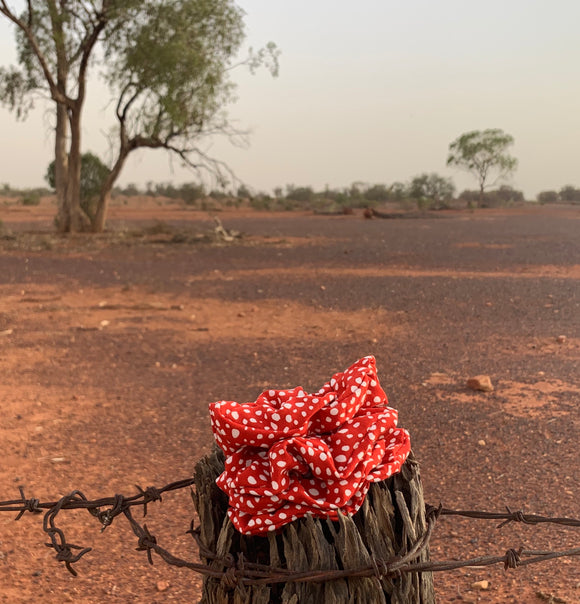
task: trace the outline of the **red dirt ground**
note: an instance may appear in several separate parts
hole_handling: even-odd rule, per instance
[[[212,445],[206,404],[217,399],[252,400],[265,388],[301,385],[312,390],[365,354],[376,355],[381,383],[412,437],[413,449],[421,463],[426,501],[455,509],[511,510],[578,518],[580,387],[580,208],[536,208],[438,213],[439,219],[365,220],[360,216],[313,216],[301,214],[220,213],[224,225],[245,235],[230,245],[207,241],[200,237],[214,224],[208,215],[171,207],[113,208],[109,235],[56,237],[49,232],[54,209],[46,203],[37,208],[1,208],[4,233],[0,238],[0,500],[15,499],[21,484],[27,496],[51,501],[77,488],[91,498],[136,492],[134,485],[159,485],[190,476],[196,462]],[[73,579],[44,544],[41,517],[26,515],[16,524],[13,514],[0,514],[0,602],[197,602],[200,580],[189,571],[170,568],[158,558],[151,568],[122,518],[101,534],[97,522],[85,512],[61,513],[60,522],[71,542],[95,548],[76,565],[80,575]],[[576,556],[506,572],[500,566],[439,573],[435,578],[439,602],[580,602],[580,559]],[[494,523],[446,518],[439,521],[431,547],[433,560],[459,559],[489,554],[502,555],[507,548],[562,549],[578,546],[578,530],[514,525],[497,530]],[[150,506],[147,523],[163,547],[193,560],[196,551],[186,533],[193,512],[188,492],[177,492]],[[466,389],[467,377],[488,373],[496,389],[489,394]],[[489,590],[477,590],[472,583],[489,580]]]

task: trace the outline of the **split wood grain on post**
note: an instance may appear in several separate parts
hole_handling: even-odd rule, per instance
[[[200,604],[434,604],[435,598],[432,574],[428,572],[419,573],[381,574],[381,561],[408,554],[426,532],[425,508],[418,464],[411,454],[399,473],[385,481],[372,484],[362,507],[353,517],[340,515],[337,522],[309,516],[291,523],[278,533],[262,537],[245,536],[236,531],[227,516],[228,499],[214,482],[224,469],[224,455],[218,448],[197,464],[194,477],[196,489],[194,499],[200,522],[200,554],[203,562],[226,574],[224,580],[205,576]],[[324,578],[328,573],[360,569],[376,565],[376,576],[343,576],[339,578]],[[260,570],[259,576],[268,568],[272,569],[272,582],[262,579],[252,581],[252,571]],[[300,580],[299,571],[323,573],[319,580]],[[427,547],[419,549],[414,562],[429,562],[429,551]],[[280,580],[280,569],[294,576]]]

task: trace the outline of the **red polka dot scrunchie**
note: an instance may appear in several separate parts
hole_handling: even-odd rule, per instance
[[[300,387],[289,390],[269,390],[262,393],[256,402],[243,404],[224,400],[209,405],[214,437],[226,456],[225,470],[217,479],[217,484],[229,497],[228,515],[236,528],[245,535],[258,535],[279,529],[284,525],[308,514],[337,520],[337,509],[346,514],[354,514],[362,504],[371,482],[379,482],[399,471],[410,451],[410,438],[407,431],[397,427],[397,410],[388,407],[387,397],[377,381],[375,357],[367,356],[342,373],[338,373],[315,394],[306,394]]]

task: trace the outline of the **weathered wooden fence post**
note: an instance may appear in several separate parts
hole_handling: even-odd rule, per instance
[[[279,533],[261,537],[244,536],[235,530],[226,514],[228,503],[227,496],[215,485],[215,480],[224,469],[224,453],[217,449],[198,463],[195,470],[195,503],[201,524],[200,541],[205,551],[201,552],[202,560],[221,572],[229,569],[223,560],[240,560],[240,554],[245,562],[298,571],[352,569],[374,564],[372,560],[384,560],[396,555],[403,555],[426,532],[425,509],[418,466],[411,453],[399,473],[380,483],[373,483],[361,508],[353,517],[340,516],[338,522],[308,516],[285,526]],[[204,577],[201,604],[435,604],[432,573],[419,573],[404,573],[386,578],[369,577],[359,578],[349,577],[321,582],[291,582],[268,585],[243,585],[239,582]],[[415,560],[423,562],[429,561],[428,547]],[[209,553],[213,553],[223,561],[213,560]]]

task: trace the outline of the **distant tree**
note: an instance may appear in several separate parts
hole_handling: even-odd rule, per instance
[[[0,0],[0,13],[15,26],[19,68],[0,68],[0,101],[24,118],[36,98],[45,97],[55,104],[55,187],[58,207],[57,224],[60,231],[103,230],[111,191],[130,153],[137,149],[163,149],[177,155],[184,164],[194,169],[209,169],[220,179],[224,178],[225,165],[208,156],[200,142],[206,137],[221,133],[234,138],[239,134],[230,125],[222,110],[232,99],[233,86],[229,74],[244,37],[243,11],[231,0],[28,0],[21,9],[10,8],[8,0]],[[80,205],[82,115],[87,93],[87,79],[90,69],[97,65],[111,91],[116,120],[116,146],[112,151],[113,160],[101,190],[96,213],[90,222]],[[267,63],[275,74],[277,63],[277,49],[270,44],[241,62],[253,69],[262,63]]]
[[[465,189],[458,196],[459,200],[464,202],[469,206],[467,207],[473,208],[481,201],[480,196],[480,192],[475,190],[469,190]]]
[[[364,193],[364,198],[369,201],[373,201],[382,202],[387,201],[391,198],[391,193],[390,188],[383,184],[376,184],[367,188]]]
[[[408,197],[408,190],[407,186],[403,183],[399,182],[394,182],[390,187],[390,192],[394,200],[400,201]]]
[[[230,195],[227,191],[224,190],[214,189],[210,191],[209,196],[213,199],[218,200],[222,200],[226,199],[231,196]]]
[[[501,185],[497,190],[492,192],[500,201],[503,205],[511,203],[517,203],[525,201],[525,198],[523,192],[509,185]]]
[[[139,195],[142,193],[141,192],[138,187],[135,183],[129,183],[127,186],[121,189],[121,193],[125,195],[130,197]]]
[[[337,189],[331,189],[326,187],[323,193],[324,199],[332,201],[340,206],[344,206],[348,205],[350,201],[348,188],[343,190]]]
[[[450,178],[443,177],[435,173],[424,173],[413,178],[408,188],[408,196],[417,200],[428,200],[437,207],[447,206],[447,202],[451,200],[455,192],[455,186]]]
[[[484,192],[483,199],[479,190],[463,190],[457,199],[467,203],[469,207],[474,207],[477,205],[484,208],[505,206],[514,203],[519,203],[525,201],[524,195],[522,191],[517,190],[510,186],[506,185],[502,185],[496,190],[488,191]]]
[[[201,184],[192,182],[190,183],[185,183],[180,186],[178,190],[178,196],[182,199],[185,204],[189,206],[195,205],[196,202],[206,196],[205,187]]]
[[[364,191],[367,187],[366,183],[359,181],[354,181],[348,189],[348,194],[350,201],[353,205],[357,205],[364,201]]]
[[[567,202],[580,202],[580,189],[576,188],[571,185],[566,185],[560,190],[559,197],[560,201]]]
[[[81,167],[80,190],[79,200],[81,208],[90,219],[94,219],[100,192],[104,181],[109,173],[108,167],[93,153],[88,152],[81,155]],[[55,161],[53,160],[49,165],[46,172],[45,179],[51,188],[55,189],[56,185],[56,178]]]
[[[293,185],[289,185],[287,189],[288,190],[286,198],[296,201],[306,203],[310,202],[314,199],[315,195],[313,188],[309,186],[295,187]]]
[[[501,185],[498,189],[485,192],[483,202],[480,202],[480,207],[502,207],[513,203],[517,203],[525,201],[523,192],[515,189],[513,187],[506,185]]]
[[[481,131],[474,131],[463,134],[450,144],[447,165],[461,168],[475,175],[479,184],[479,198],[481,203],[483,202],[485,189],[496,184],[500,180],[514,172],[517,166],[517,159],[508,154],[507,150],[514,142],[513,137],[499,129],[489,129]]]
[[[237,198],[243,198],[250,199],[252,198],[252,194],[248,187],[247,186],[242,184],[238,188],[236,194]]]
[[[543,191],[538,194],[537,197],[538,202],[542,204],[546,204],[557,203],[559,200],[559,195],[557,191],[551,190],[549,191]]]

